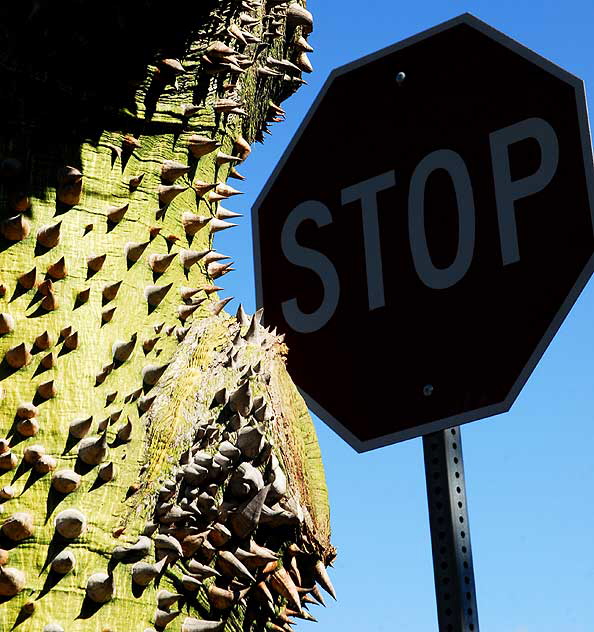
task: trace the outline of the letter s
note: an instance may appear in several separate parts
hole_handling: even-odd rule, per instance
[[[296,233],[299,226],[303,221],[313,220],[319,228],[332,223],[332,216],[329,209],[321,202],[314,200],[308,200],[297,205],[287,217],[281,233],[281,244],[282,250],[287,260],[294,265],[309,269],[318,275],[324,287],[324,297],[320,306],[313,313],[305,313],[300,309],[296,298],[292,298],[282,303],[282,311],[288,325],[295,331],[299,333],[312,333],[322,328],[332,317],[338,304],[340,289],[340,285],[338,275],[333,264],[326,256],[315,250],[300,245],[296,239]]]

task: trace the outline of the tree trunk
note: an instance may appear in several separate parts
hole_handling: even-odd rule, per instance
[[[300,70],[309,71],[306,36],[311,31],[311,15],[299,4],[218,1],[162,3],[151,0],[92,4],[74,0],[68,3],[26,2],[1,9],[0,200],[2,211],[0,254],[0,379],[2,416],[1,442],[0,626],[2,630],[88,632],[155,629],[194,630],[289,630],[289,616],[311,618],[304,605],[320,597],[315,581],[332,593],[325,567],[336,555],[330,543],[328,500],[317,439],[307,410],[286,372],[283,338],[263,327],[260,314],[228,316],[219,284],[230,268],[212,247],[213,234],[228,227],[224,200],[238,192],[224,183],[273,119],[283,115],[279,104],[301,84]]]

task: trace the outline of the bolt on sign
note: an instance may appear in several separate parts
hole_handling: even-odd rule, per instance
[[[268,321],[287,335],[290,371],[312,409],[359,452],[507,411],[593,272],[594,263],[593,166],[583,81],[467,13],[439,26],[333,71],[252,209],[258,305],[264,306]]]

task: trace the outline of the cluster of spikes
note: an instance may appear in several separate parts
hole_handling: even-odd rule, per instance
[[[238,607],[244,609],[243,630],[291,632],[295,619],[317,621],[309,611],[311,605],[325,604],[320,588],[337,598],[326,568],[335,555],[321,553],[309,536],[305,518],[309,512],[289,486],[286,474],[274,451],[275,416],[264,395],[253,395],[270,381],[270,375],[262,370],[261,361],[249,363],[247,351],[256,346],[265,349],[282,342],[282,337],[262,326],[262,309],[249,317],[240,305],[230,331],[234,332],[221,363],[237,376],[234,387],[217,390],[209,407],[211,418],[193,424],[193,438],[176,465],[153,493],[154,512],[136,543],[113,548],[105,570],[93,573],[86,579],[85,599],[101,607],[115,596],[114,569],[121,564],[129,569],[131,596],[139,599],[150,584],[157,586],[153,627],[144,631],[164,630],[187,610],[181,626],[182,632],[223,631],[229,616]],[[96,477],[105,483],[115,478],[114,462],[106,462],[108,447],[104,437],[87,438],[92,419],[77,419],[70,424],[70,437],[80,440],[77,457],[84,466],[97,467]],[[54,535],[66,545],[77,540],[87,530],[87,517],[77,508],[60,511],[53,520]],[[16,545],[35,535],[34,515],[17,511],[2,523],[1,535]],[[24,571],[9,566],[9,552],[0,548],[0,597],[12,597],[27,585]],[[79,488],[82,476],[74,470],[53,471],[51,486],[64,497]],[[73,548],[62,548],[49,564],[52,572],[63,577],[76,568],[76,556]],[[56,468],[46,461],[43,446],[35,445],[26,447],[23,460],[42,475]],[[208,604],[208,618],[189,616],[192,606],[204,614],[202,603]],[[65,632],[58,623],[47,623],[42,632]],[[23,605],[23,615],[32,616],[36,602],[29,601]],[[124,427],[117,433],[120,441],[129,441],[129,432]],[[35,410],[23,406],[22,418],[34,418]],[[13,498],[9,485],[0,490],[2,499]],[[165,576],[176,592],[158,587]],[[8,441],[2,440],[0,446],[6,455]],[[138,492],[138,484],[129,493]]]
[[[219,101],[219,111],[245,116],[249,115],[237,99],[237,79],[246,72],[253,72],[257,81],[270,82],[281,101],[307,82],[300,77],[303,72],[310,73],[314,70],[307,54],[313,51],[306,38],[313,31],[313,16],[300,3],[274,0],[267,0],[264,5],[258,0],[244,0],[237,20],[227,27],[228,43],[218,40],[210,42],[200,59],[203,70],[210,75],[230,77],[224,86],[229,95]],[[255,135],[256,142],[263,142],[263,133],[270,133],[269,123],[284,121],[284,110],[271,101],[270,106],[264,114],[264,119]],[[276,39],[289,36],[291,41],[290,58],[271,55]]]
[[[176,260],[183,274],[200,262],[212,282],[233,271],[233,262],[227,262],[228,257],[209,248],[198,250],[183,248],[166,254],[150,253],[150,246],[161,232],[161,226],[150,226],[148,241],[125,243],[121,255],[126,258],[128,270],[142,259],[152,272],[156,282]],[[14,296],[34,290],[31,304],[38,307],[31,315],[41,315],[59,310],[75,309],[90,301],[92,283],[77,290],[71,304],[64,305],[58,294],[58,282],[67,279],[70,266],[62,255],[43,270],[35,266],[16,278]],[[37,353],[43,352],[38,369],[49,370],[57,365],[59,356],[79,348],[81,337],[69,324],[60,329],[58,337],[46,330],[40,331],[32,343],[21,342],[5,350],[3,362],[14,371],[27,367]],[[175,337],[181,343],[189,328],[187,323],[204,303],[209,315],[218,315],[233,297],[209,302],[210,296],[223,289],[210,282],[197,287],[181,286],[174,316],[180,323],[165,326],[165,322],[154,324],[155,335],[141,342],[145,355],[153,349],[162,334]],[[187,211],[182,213],[181,222],[189,244],[199,231],[208,231],[209,236],[237,225],[226,220],[242,216],[223,207],[218,203],[241,192],[222,182],[209,183],[194,181],[191,185],[199,197],[204,197],[215,209],[213,215],[203,216]],[[176,197],[191,186],[174,183],[190,170],[190,166],[167,159],[161,166],[161,181],[156,194],[161,214]],[[80,202],[83,185],[83,175],[78,169],[68,166],[59,171],[56,184],[56,202],[72,207]],[[12,211],[19,210],[18,214],[0,223],[0,234],[10,242],[24,241],[31,235],[31,223],[26,212],[31,208],[31,201],[26,195]],[[102,384],[110,373],[129,358],[136,346],[137,337],[134,333],[128,341],[116,341],[112,347],[113,362],[101,367],[96,376],[96,386]],[[117,309],[116,300],[123,280],[104,283],[100,288],[102,308],[100,316],[101,324],[111,322]],[[39,227],[35,235],[36,248],[47,254],[60,244],[62,220]],[[149,314],[159,306],[172,289],[174,283],[146,285],[144,289],[144,296]],[[217,150],[219,144],[205,137],[194,135],[189,138],[189,150],[197,158]],[[87,282],[104,267],[108,254],[104,252],[87,256],[83,264]],[[29,437],[38,433],[38,423],[29,419],[38,416],[38,407],[26,402],[19,409],[29,406],[33,411],[26,420],[18,423],[16,429],[21,436]],[[118,205],[105,209],[105,222],[111,230],[125,218],[130,204]],[[240,136],[236,143],[240,156],[229,156],[217,151],[216,161],[242,161],[249,153],[249,144]],[[153,386],[166,367],[149,364],[142,369],[142,384]],[[11,334],[16,328],[16,318],[10,313],[3,311],[0,315],[0,335]],[[37,397],[45,401],[57,395],[54,379],[38,385]],[[3,160],[0,170],[19,174],[23,167],[17,160]],[[176,235],[168,235],[165,239],[171,246],[181,240]],[[138,140],[125,137],[123,147],[135,140],[134,146],[139,147]],[[1,463],[10,464],[12,457],[9,451]],[[6,296],[7,288],[3,283],[0,287],[0,297]],[[87,224],[85,234],[95,228],[95,224]],[[144,173],[132,179],[141,182]],[[132,402],[134,392],[127,398]]]

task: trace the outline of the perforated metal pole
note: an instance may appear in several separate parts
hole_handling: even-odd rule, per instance
[[[465,485],[460,429],[457,427],[423,436],[423,442],[435,583],[439,628],[439,632],[479,632],[479,627]]]

